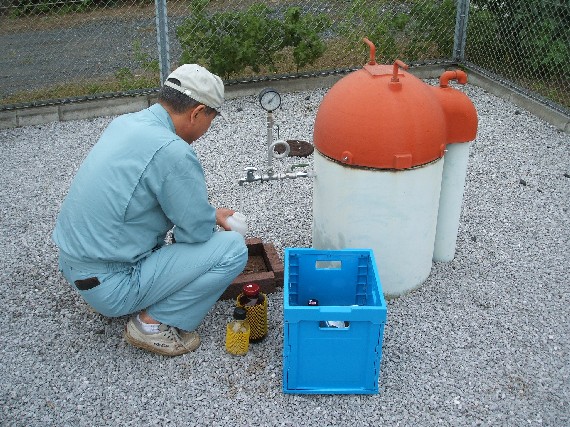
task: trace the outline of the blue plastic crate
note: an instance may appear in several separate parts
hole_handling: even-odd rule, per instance
[[[286,248],[285,252],[284,273],[284,338],[283,361],[283,393],[322,394],[378,394],[378,386],[384,327],[386,321],[387,309],[372,250],[365,249],[345,250],[321,250],[297,248]],[[308,304],[310,300],[318,300],[318,306]]]

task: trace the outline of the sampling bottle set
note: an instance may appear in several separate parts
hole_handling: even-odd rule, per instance
[[[247,353],[249,345],[250,329],[250,325],[246,318],[246,312],[243,308],[235,307],[233,315],[234,320],[229,322],[226,329],[226,340],[225,344],[227,352],[236,355],[243,355]]]
[[[226,351],[231,354],[236,355],[242,355],[246,354],[249,348],[249,342],[254,343],[263,340],[267,334],[268,329],[267,314],[267,298],[265,294],[261,292],[258,284],[254,283],[250,283],[245,285],[236,300],[236,306],[234,310],[234,320],[228,323],[226,330]]]

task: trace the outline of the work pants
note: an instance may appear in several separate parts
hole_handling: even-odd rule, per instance
[[[133,264],[125,263],[94,263],[77,262],[61,254],[59,260],[60,270],[66,279],[90,306],[103,315],[111,317],[123,316],[145,310],[154,320],[188,331],[195,330],[224,291],[243,270],[247,261],[247,248],[243,238],[239,233],[231,231],[214,232],[211,239],[202,243],[176,243],[159,248],[146,257]]]

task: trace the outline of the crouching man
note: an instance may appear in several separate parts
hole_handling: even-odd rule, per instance
[[[247,260],[247,248],[241,234],[231,231],[215,232],[216,224],[229,231],[227,218],[235,212],[227,208],[214,208],[209,203],[203,169],[191,145],[208,130],[214,118],[219,114],[224,98],[224,86],[220,78],[199,65],[185,64],[170,74],[160,91],[157,104],[139,112],[120,116],[111,122],[79,168],[61,208],[53,234],[53,239],[59,249],[59,268],[65,278],[87,303],[102,315],[114,317],[132,314],[126,326],[125,338],[131,345],[164,355],[175,356],[195,350],[200,342],[196,329],[228,285],[242,272]],[[174,227],[174,244],[164,245],[165,235]]]

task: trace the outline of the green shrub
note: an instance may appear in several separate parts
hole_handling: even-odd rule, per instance
[[[288,46],[293,47],[293,55],[297,70],[302,67],[313,62],[324,54],[326,46],[323,40],[319,37],[319,33],[321,33],[330,27],[331,23],[330,19],[322,14],[316,16],[309,14],[303,15],[299,7],[290,7],[285,14],[285,19],[283,24],[284,38],[281,44],[281,49]]]
[[[545,8],[543,0],[512,0],[507,2],[494,0],[472,0],[468,28],[467,45],[470,61],[483,64],[504,63],[517,69],[526,77],[536,77],[538,73],[548,77],[563,71],[570,63],[570,9],[561,3],[551,2]]]
[[[455,13],[456,7],[453,0],[445,0],[430,2],[424,0],[408,2],[404,2],[398,7],[392,2],[385,0],[373,2],[366,0],[352,0],[348,13],[340,27],[341,34],[354,40],[355,43],[360,43],[361,38],[365,36],[375,43],[377,55],[381,63],[390,63],[397,59],[403,59],[412,58],[417,59],[451,57],[454,39]],[[360,46],[364,51],[367,46]]]
[[[181,61],[187,63],[200,63],[208,67],[213,72],[227,78],[240,73],[248,66],[255,72],[259,72],[262,66],[275,71],[275,60],[278,53],[287,47],[291,47],[297,69],[313,62],[325,53],[325,45],[317,34],[330,26],[330,20],[323,15],[303,15],[298,8],[290,8],[286,11],[284,21],[280,20],[275,12],[263,3],[254,4],[244,11],[228,11],[209,14],[206,9],[210,0],[192,0],[190,4],[190,16],[175,30],[182,49]]]
[[[453,52],[455,32],[456,8],[454,0],[445,0],[436,2],[421,1],[414,4],[410,13],[411,16],[410,21],[413,25],[408,30],[411,37],[411,42],[408,50],[413,49],[415,45],[424,46],[429,45],[433,51],[432,57],[441,57],[448,58],[452,56]]]
[[[369,39],[376,45],[376,54],[380,58],[379,62],[390,62],[396,59],[399,54],[396,39],[399,33],[407,26],[408,16],[403,14],[397,19],[392,19],[389,15],[382,12],[382,5],[387,2],[381,0],[372,6],[368,6],[370,2],[366,0],[353,0],[349,8],[348,12],[339,29],[340,33],[346,37],[353,40],[359,50],[364,51],[368,49],[361,41],[364,36]]]

